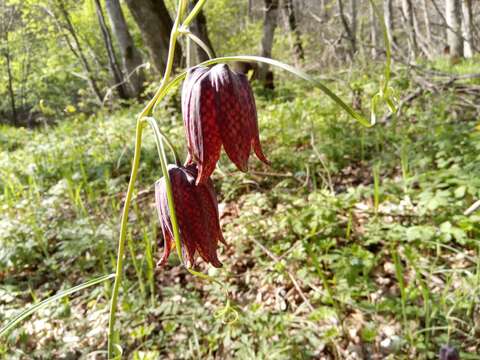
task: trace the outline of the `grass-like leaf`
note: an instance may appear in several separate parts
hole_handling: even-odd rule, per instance
[[[98,277],[76,286],[60,292],[26,309],[16,316],[0,329],[0,337],[5,335],[14,328],[21,322],[37,311],[45,307],[49,304],[65,297],[76,292],[98,284],[115,277],[115,273]]]

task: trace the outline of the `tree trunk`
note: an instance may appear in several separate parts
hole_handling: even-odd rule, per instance
[[[463,30],[464,46],[464,56],[468,58],[472,57],[474,52],[473,35],[473,23],[472,19],[473,19],[472,5],[473,1],[471,0],[463,0],[462,3],[463,19],[462,26]]]
[[[4,35],[5,46],[4,51],[4,55],[6,63],[8,79],[8,84],[7,86],[10,99],[10,103],[12,114],[13,124],[16,125],[18,124],[18,119],[15,98],[15,94],[13,84],[13,76],[11,68],[11,57],[9,45],[9,31],[7,28]]]
[[[411,59],[414,61],[418,54],[418,48],[416,35],[415,30],[414,15],[413,10],[414,12],[413,6],[411,0],[402,0],[402,7],[403,15],[405,22],[407,30],[409,42],[409,50]]]
[[[68,45],[74,54],[75,54],[82,64],[89,84],[97,99],[100,104],[103,102],[103,97],[97,83],[91,68],[84,54],[83,49],[72,23],[71,23],[69,14],[64,5],[63,0],[57,1],[61,13],[65,21],[67,30],[70,34],[75,44],[76,50],[73,45],[68,38],[68,36],[65,36]],[[48,9],[44,8],[47,12],[48,14]],[[52,13],[51,15],[55,18],[55,17]]]
[[[323,20],[327,20],[328,18],[328,11],[326,3],[326,0],[320,0],[320,10],[321,8],[320,14],[320,18]]]
[[[163,73],[167,64],[170,35],[172,29],[173,23],[165,5],[163,0],[126,0],[126,3],[135,21],[139,27],[144,43],[147,49],[154,67],[158,73]],[[175,51],[175,65],[179,65],[181,58],[181,49],[178,45]]]
[[[429,14],[428,9],[427,0],[423,0],[422,3],[423,10],[423,14],[425,29],[426,38],[428,42],[430,47],[431,47],[432,43],[432,36],[431,23]]]
[[[385,0],[383,1],[384,13],[384,19],[386,27],[387,35],[390,43],[393,47],[395,44],[394,30],[393,11],[392,0]]]
[[[371,53],[373,59],[377,59],[378,55],[378,31],[376,15],[374,8],[374,4],[370,3],[370,16],[371,24],[370,22],[371,30],[371,42],[372,46]]]
[[[104,41],[109,65],[109,69],[113,79],[115,89],[121,99],[128,99],[126,88],[123,79],[122,73],[117,61],[112,42],[109,30],[106,25],[101,5],[99,0],[94,0],[96,10],[97,18],[101,31],[102,37]]]
[[[293,0],[284,0],[283,6],[284,4],[283,9],[287,22],[288,29],[293,38],[292,40],[294,56],[296,65],[299,66],[303,63],[304,59],[304,52],[302,44],[301,35],[300,31],[297,25]]]
[[[216,57],[213,47],[208,35],[207,20],[203,12],[204,11],[200,11],[190,26],[190,31],[195,35],[207,46],[214,57]],[[208,54],[202,49],[198,46],[194,45],[196,58],[194,60],[194,64],[199,63],[205,61],[209,59]],[[191,11],[199,0],[194,0],[188,3]]]
[[[350,47],[349,54],[350,60],[353,61],[357,49],[356,38],[356,28],[357,24],[356,17],[356,0],[351,0],[351,19],[350,24],[345,13],[344,9],[343,0],[337,0],[337,3],[340,16],[344,29],[347,35],[347,38],[350,43]]]
[[[449,49],[449,53],[452,59],[455,58],[463,57],[463,40],[461,28],[461,7],[460,0],[446,0],[445,5],[445,15],[447,26],[447,41]]]
[[[247,7],[247,17],[249,21],[252,20],[253,16],[253,0],[248,0]]]
[[[350,0],[350,15],[351,21],[350,25],[351,33],[352,48],[355,52],[358,46],[357,41],[358,15],[357,6],[357,2],[359,2],[359,0]]]
[[[278,0],[264,0],[265,9],[264,18],[263,35],[261,43],[261,56],[271,58],[272,54],[273,42],[275,29],[277,25],[278,9]],[[259,66],[259,72],[258,77],[265,87],[269,87],[268,80],[269,66],[263,62]]]
[[[122,65],[124,72],[124,77],[126,80],[128,85],[127,89],[128,95],[131,98],[139,97],[143,89],[144,75],[143,69],[141,67],[143,62],[142,57],[139,51],[136,47],[133,40],[124,17],[119,0],[106,0],[106,7],[112,29],[113,34],[117,41],[122,59]]]

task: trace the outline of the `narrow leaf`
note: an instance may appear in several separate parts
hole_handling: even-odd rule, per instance
[[[17,315],[10,321],[0,329],[0,337],[4,336],[11,330],[16,327],[19,323],[29,317],[29,316],[53,302],[61,299],[69,295],[100,283],[115,277],[115,273],[98,277],[86,282],[66,290],[60,292],[28,308]]]

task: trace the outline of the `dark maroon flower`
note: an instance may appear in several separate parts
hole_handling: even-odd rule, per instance
[[[218,205],[212,181],[208,179],[203,184],[196,185],[195,180],[198,174],[196,165],[190,165],[186,167],[169,165],[169,174],[171,182],[176,214],[179,229],[183,260],[190,266],[194,265],[197,252],[207,262],[216,267],[222,266],[217,256],[218,241],[224,241],[219,222]],[[155,183],[155,192],[156,204],[164,239],[164,253],[160,260],[159,265],[165,264],[171,251],[175,244],[167,198],[165,181],[164,177]]]
[[[231,71],[226,64],[218,64],[211,68],[199,67],[189,71],[182,90],[182,110],[189,153],[189,161],[198,164],[199,173],[196,182],[201,183],[205,182],[212,173],[219,158],[222,144],[229,157],[241,171],[248,171],[248,160],[252,147],[258,158],[265,163],[269,163],[262,151],[260,143],[256,107],[252,90],[247,78],[244,74]]]
[[[443,345],[440,350],[439,355],[439,360],[460,360],[460,357],[458,351],[453,347],[447,345]]]

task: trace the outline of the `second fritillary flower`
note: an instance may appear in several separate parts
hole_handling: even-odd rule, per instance
[[[207,262],[216,267],[222,266],[217,256],[218,241],[224,241],[219,222],[218,206],[213,184],[210,179],[203,184],[195,185],[198,172],[195,164],[186,167],[170,165],[168,170],[171,183],[175,207],[175,212],[179,228],[182,256],[187,266],[193,266],[197,254]],[[165,264],[175,243],[168,202],[165,179],[163,178],[155,183],[155,194],[156,204],[164,239],[164,253],[160,260],[159,265]]]

